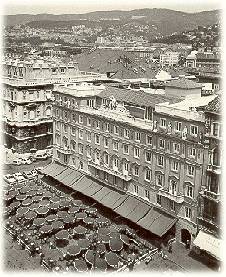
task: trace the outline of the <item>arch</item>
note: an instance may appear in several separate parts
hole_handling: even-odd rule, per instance
[[[191,242],[191,236],[190,232],[186,229],[181,229],[181,242],[185,244],[187,244],[188,241]]]

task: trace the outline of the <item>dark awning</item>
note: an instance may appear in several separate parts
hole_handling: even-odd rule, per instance
[[[133,222],[137,223],[141,218],[145,216],[150,209],[151,209],[149,205],[144,203],[140,201],[138,202],[140,202],[135,208],[135,209],[130,212],[127,216],[127,218],[131,220]]]
[[[115,209],[114,210],[115,212],[124,217],[127,218],[127,216],[130,212],[134,210],[137,205],[139,205],[140,201],[133,197],[129,196],[128,196],[124,202],[119,206]]]

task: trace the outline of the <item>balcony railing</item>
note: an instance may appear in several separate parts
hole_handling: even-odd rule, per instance
[[[6,122],[10,125],[14,125],[19,127],[22,126],[30,126],[37,125],[43,123],[49,123],[53,122],[52,116],[48,117],[39,118],[31,119],[26,119],[22,121],[18,121],[9,119],[5,116],[4,115],[3,120]]]
[[[127,175],[125,175],[117,171],[115,171],[112,169],[108,168],[103,165],[99,165],[94,162],[95,161],[90,160],[89,162],[89,166],[90,165],[100,170],[108,173],[108,174],[116,176],[126,181],[130,181],[132,179],[131,176]]]
[[[212,200],[214,200],[218,202],[220,201],[220,194],[217,194],[213,192],[206,190],[204,190],[203,195],[204,196]]]
[[[208,171],[211,171],[217,174],[221,174],[221,166],[217,165],[215,165],[209,164],[207,168]]]
[[[72,150],[70,148],[61,146],[55,144],[54,147],[59,151],[64,154],[70,155],[71,153],[72,155]]]
[[[184,202],[184,197],[183,195],[171,194],[169,191],[165,190],[163,189],[164,188],[160,189],[158,193],[159,193],[159,195],[163,196],[171,200],[175,201],[175,202],[180,204]]]

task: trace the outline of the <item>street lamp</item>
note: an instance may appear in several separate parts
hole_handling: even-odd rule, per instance
[[[93,252],[94,250],[93,254],[94,256],[93,267],[95,270],[96,264],[96,259],[97,251],[98,235],[97,230],[98,232],[98,224],[95,220],[94,222],[93,229],[94,229],[93,244]]]

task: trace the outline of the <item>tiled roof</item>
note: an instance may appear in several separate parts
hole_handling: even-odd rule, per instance
[[[218,96],[213,100],[205,107],[205,111],[209,112],[220,113],[221,111],[221,101],[220,96]]]
[[[170,81],[170,82],[165,85],[167,87],[171,87],[184,89],[188,89],[201,88],[202,86],[202,84],[194,82],[194,81],[184,78],[180,78],[180,79]]]
[[[141,91],[135,91],[127,89],[122,89],[111,86],[107,86],[105,90],[104,90],[98,94],[98,97],[103,98],[109,98],[110,96],[114,96],[115,100],[120,102],[124,102],[130,104],[149,107],[154,107],[156,103],[157,104],[161,103],[168,102],[171,104],[181,101],[181,99],[182,98],[163,95],[152,94]]]

